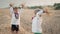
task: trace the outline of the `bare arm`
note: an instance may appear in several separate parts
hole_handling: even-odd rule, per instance
[[[42,13],[46,13],[48,16],[50,14],[48,10],[49,9],[46,9],[42,11],[44,12]]]

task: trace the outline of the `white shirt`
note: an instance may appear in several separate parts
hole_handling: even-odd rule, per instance
[[[43,13],[43,10],[39,10],[41,11],[37,12],[36,16],[33,18],[32,23],[32,32],[39,33],[43,32],[42,31],[41,25],[42,21],[42,17],[38,16],[44,14]],[[38,15],[38,14],[39,14],[40,15]]]
[[[11,20],[11,24],[16,25],[20,25],[20,20],[20,16],[22,9],[20,9],[18,10],[19,18],[19,19],[16,19],[15,16],[14,12],[12,7],[10,7],[10,14],[12,15]]]

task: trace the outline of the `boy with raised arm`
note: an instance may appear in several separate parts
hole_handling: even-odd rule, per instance
[[[11,20],[11,30],[12,34],[15,32],[17,34],[18,34],[20,23],[20,16],[21,12],[20,14],[21,11],[16,7],[11,7],[14,5],[10,4],[10,8]],[[22,5],[22,7],[23,7],[23,6]]]
[[[46,8],[45,10],[42,9],[36,9],[34,12],[35,16],[33,17],[32,18],[32,32],[35,34],[42,34],[42,29],[41,25],[42,21],[42,14],[44,13],[49,14]]]

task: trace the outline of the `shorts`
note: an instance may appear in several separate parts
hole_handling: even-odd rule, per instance
[[[11,28],[12,31],[19,31],[19,25],[12,25]]]
[[[41,33],[33,33],[36,34],[43,34]]]

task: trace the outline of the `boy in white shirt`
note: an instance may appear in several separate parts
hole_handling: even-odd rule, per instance
[[[42,30],[41,26],[42,20],[42,14],[45,13],[49,14],[47,10],[45,10],[45,11],[41,9],[37,9],[37,11],[36,9],[34,13],[35,15],[32,20],[32,32],[35,34],[42,34]]]
[[[12,34],[13,34],[15,30],[16,34],[18,34],[20,22],[20,14],[21,10],[20,12],[17,7],[14,7],[14,9],[10,3],[10,9],[11,19],[12,17],[11,22],[11,28]]]

